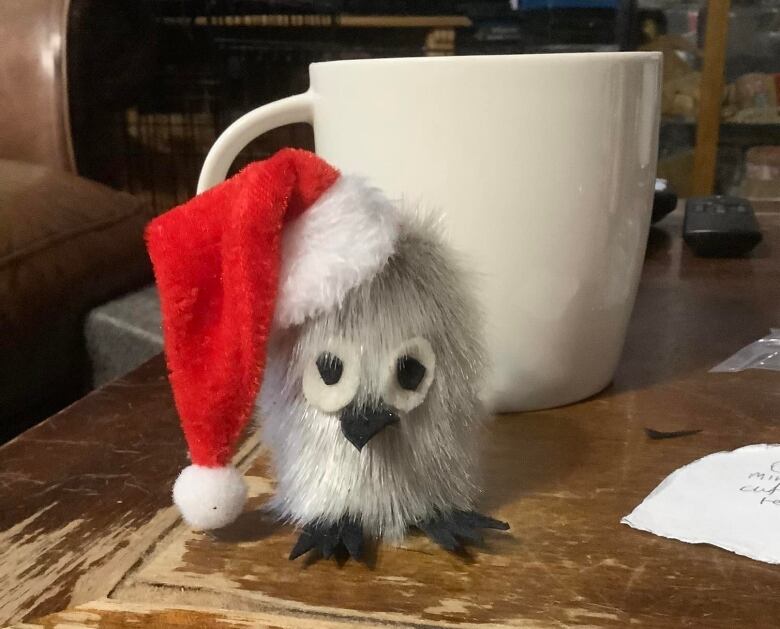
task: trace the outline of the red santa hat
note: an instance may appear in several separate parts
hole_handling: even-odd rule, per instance
[[[263,377],[267,340],[272,329],[289,327],[338,306],[346,293],[378,272],[392,254],[399,229],[399,214],[385,196],[358,177],[344,176],[317,156],[303,150],[285,149],[266,160],[250,164],[237,175],[151,221],[145,234],[160,296],[166,357],[176,405],[193,464],[183,470],[174,485],[173,497],[185,520],[196,529],[214,529],[232,522],[242,510],[247,495],[243,477],[230,463],[238,440],[252,413]]]

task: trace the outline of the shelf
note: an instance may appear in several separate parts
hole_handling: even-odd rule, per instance
[[[747,123],[721,122],[720,127],[720,136],[719,143],[722,144],[739,146],[780,144],[780,123]],[[661,120],[661,126],[669,128],[677,127],[687,129],[695,137],[696,122],[693,120],[666,118]]]
[[[299,15],[277,14],[262,14],[260,15],[233,15],[182,17],[162,17],[161,22],[168,25],[227,27],[330,27],[334,26],[344,28],[425,28],[432,29],[455,28],[467,28],[473,25],[468,17],[456,15],[440,16],[353,15],[349,14],[337,15],[315,14]]]

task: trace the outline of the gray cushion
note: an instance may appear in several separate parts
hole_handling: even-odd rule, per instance
[[[88,350],[92,367],[93,383],[96,387],[125,374],[162,351],[163,343],[159,299],[156,289],[153,285],[105,304],[91,311],[86,320],[85,329]]]

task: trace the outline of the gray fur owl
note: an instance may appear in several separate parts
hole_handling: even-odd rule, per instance
[[[247,493],[242,476],[229,462],[242,429],[256,407],[261,436],[271,455],[278,486],[270,505],[280,517],[302,529],[290,559],[313,550],[328,558],[342,546],[353,558],[361,558],[366,537],[398,542],[415,526],[447,550],[481,540],[481,528],[507,529],[509,525],[476,512],[478,455],[484,411],[478,399],[486,369],[479,314],[462,266],[429,221],[409,217],[361,178],[344,176],[310,152],[286,149],[154,220],[146,232],[161,299],[166,352],[174,396],[192,461],[174,483],[173,498],[188,523],[198,529],[218,528],[232,522],[242,511]]]

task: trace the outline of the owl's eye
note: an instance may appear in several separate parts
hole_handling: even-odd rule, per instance
[[[337,384],[341,379],[343,371],[343,361],[337,356],[329,352],[322,352],[316,360],[316,365],[323,382],[329,386]]]
[[[332,340],[315,353],[309,355],[304,366],[302,382],[304,395],[310,404],[327,413],[335,413],[352,401],[359,387],[360,381],[361,360],[359,352],[352,344],[344,340]]]
[[[413,337],[403,342],[388,357],[386,376],[383,392],[384,399],[396,409],[406,412],[413,410],[423,402],[433,381],[436,363],[436,357],[429,341],[421,337]]]
[[[415,358],[411,356],[405,355],[396,360],[396,377],[401,388],[408,391],[415,391],[424,379],[426,372],[425,366]]]

